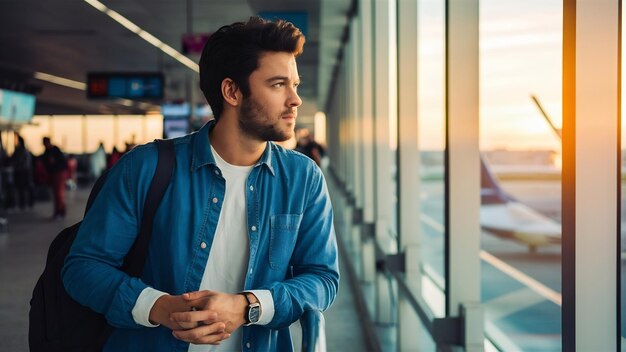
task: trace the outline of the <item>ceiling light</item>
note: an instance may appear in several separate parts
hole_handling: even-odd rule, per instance
[[[85,2],[104,13],[129,30],[142,38],[152,45],[158,48],[195,72],[199,72],[199,66],[193,61],[146,31],[142,29],[126,18],[113,10],[109,9],[106,5],[97,0],[84,0]]]
[[[34,72],[33,78],[37,79],[60,85],[76,89],[86,91],[86,84],[82,82],[76,81],[61,77],[45,73],[39,72]]]

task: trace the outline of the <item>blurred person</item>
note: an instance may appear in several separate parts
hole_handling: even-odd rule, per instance
[[[92,180],[96,180],[107,168],[107,154],[105,150],[103,142],[100,142],[97,149],[91,154],[89,158],[90,166],[90,176]]]
[[[108,157],[107,162],[107,169],[110,169],[118,162],[122,155],[115,146],[113,146],[112,151]]]
[[[131,135],[131,139],[129,142],[125,142],[125,148],[126,148],[124,152],[125,153],[129,152],[131,150],[137,146],[136,142],[135,141],[135,134],[133,134]]]
[[[104,315],[114,329],[103,351],[289,351],[293,350],[289,327],[306,310],[326,310],[337,294],[339,277],[336,245],[331,204],[323,175],[314,162],[300,154],[281,147],[270,141],[285,141],[293,136],[297,111],[302,102],[296,91],[300,82],[295,58],[302,52],[305,37],[295,26],[285,21],[269,22],[254,16],[248,21],[222,27],[209,38],[200,60],[200,85],[216,119],[207,123],[197,132],[175,139],[176,164],[173,178],[157,212],[143,276],[134,279],[118,269],[137,235],[147,188],[154,173],[157,156],[156,145],[152,143],[136,147],[118,161],[81,225],[62,272],[67,293],[80,303]]]
[[[302,128],[297,131],[297,141],[296,150],[302,153],[310,158],[315,161],[318,166],[321,166],[322,157],[324,156],[324,151],[323,147],[314,140],[311,135],[309,130],[306,128]]]
[[[26,148],[23,137],[16,133],[16,145],[11,159],[11,163],[13,167],[14,181],[18,197],[18,204],[20,209],[25,209],[26,205],[31,209],[34,205],[34,174],[33,169],[34,165],[32,153]]]
[[[70,190],[76,190],[78,186],[77,181],[78,183],[78,173],[77,175],[78,161],[76,155],[70,154],[67,158],[67,163],[68,167],[66,177],[66,187]]]
[[[42,160],[48,175],[48,180],[51,187],[53,195],[54,209],[52,219],[60,219],[64,218],[66,214],[65,193],[65,183],[67,178],[68,166],[67,160],[60,148],[52,144],[49,137],[43,137],[43,143],[45,150],[42,156]]]

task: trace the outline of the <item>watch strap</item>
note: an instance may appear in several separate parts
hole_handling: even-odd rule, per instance
[[[245,297],[245,298],[248,304],[248,305],[252,304],[249,298],[248,297],[248,293],[246,292],[240,292],[237,294],[242,295]]]
[[[244,313],[244,318],[245,324],[243,325],[247,325],[250,324],[249,316],[249,312],[251,303],[246,292],[240,292],[237,294],[242,295],[243,295],[246,300],[248,305],[247,306]]]

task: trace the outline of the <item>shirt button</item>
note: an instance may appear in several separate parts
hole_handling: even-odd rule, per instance
[[[249,274],[252,274],[253,273],[253,269],[251,268],[250,267]]]
[[[251,345],[248,341],[246,344],[246,348],[248,348],[248,350],[251,346]]]
[[[207,247],[207,244],[204,242],[202,242],[200,246],[203,250],[204,249]]]
[[[257,227],[256,229],[256,226],[252,226],[251,229],[252,231],[256,231]]]
[[[219,171],[218,170],[214,170],[214,173],[217,175],[219,175]]]
[[[249,187],[250,191],[253,191],[254,189],[254,188],[252,185]]]
[[[218,198],[216,197],[215,197],[212,199],[213,203],[217,203],[218,202]]]

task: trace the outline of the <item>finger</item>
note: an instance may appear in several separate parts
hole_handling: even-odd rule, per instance
[[[170,313],[170,320],[175,322],[182,323],[192,323],[203,322],[208,325],[217,321],[218,315],[216,312],[208,310],[198,310],[196,311],[180,312],[176,312]]]
[[[200,291],[196,291],[185,293],[182,295],[183,299],[187,300],[187,301],[200,299],[209,297],[210,296],[215,294],[215,292],[213,291],[207,290],[204,290]]]
[[[212,343],[221,341],[224,334],[225,324],[221,322],[208,325],[204,325],[188,330],[178,330],[172,332],[174,337],[178,339],[183,341],[190,342],[198,341],[201,339],[207,343]]]
[[[181,322],[177,322],[179,329],[176,330],[184,329],[182,330],[187,330],[192,329],[200,325],[200,324],[196,322],[190,323]]]
[[[225,333],[221,334],[217,334],[218,341],[215,341],[216,335],[212,335],[195,340],[191,343],[198,344],[205,344],[218,345],[223,341],[227,339],[232,335],[228,333]]]

